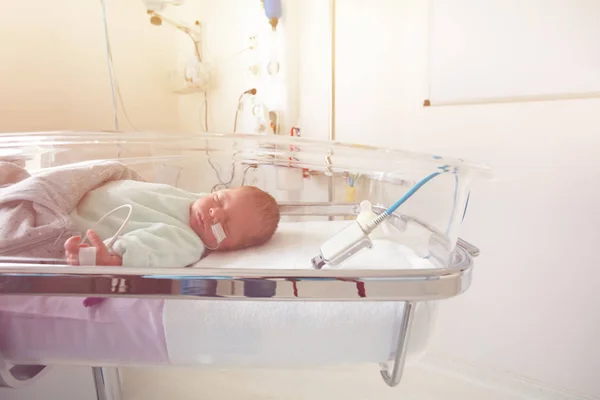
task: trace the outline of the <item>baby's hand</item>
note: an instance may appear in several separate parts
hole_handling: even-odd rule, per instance
[[[106,246],[96,232],[88,229],[86,236],[92,246],[96,248],[96,265],[111,266],[121,266],[123,260],[119,256],[111,254]],[[83,247],[88,247],[91,245],[85,244],[81,244],[81,236],[73,236],[66,241],[64,246],[67,262],[70,265],[80,265],[79,260],[79,249]]]

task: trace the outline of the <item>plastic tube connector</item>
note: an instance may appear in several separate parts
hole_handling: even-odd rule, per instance
[[[337,266],[365,248],[371,248],[373,244],[369,236],[373,230],[377,227],[379,216],[372,211],[372,205],[369,201],[365,200],[360,203],[360,212],[357,216],[356,221],[351,224],[339,232],[321,246],[320,253],[311,259],[312,266],[316,269],[322,269],[326,264]]]
[[[320,269],[326,264],[333,266],[337,266],[363,249],[372,247],[372,242],[368,235],[361,226],[361,224],[355,221],[336,234],[322,245],[319,254],[310,260],[314,268]]]
[[[322,254],[319,254],[311,259],[311,261],[313,268],[318,269],[322,269],[326,264],[326,262]]]

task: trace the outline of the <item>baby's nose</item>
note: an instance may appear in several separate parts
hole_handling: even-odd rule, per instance
[[[220,209],[218,208],[211,208],[209,211],[209,213],[214,223],[218,223],[220,222],[222,217],[222,213]]]

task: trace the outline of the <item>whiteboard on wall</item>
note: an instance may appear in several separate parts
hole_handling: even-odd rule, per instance
[[[430,105],[572,98],[600,97],[600,0],[430,0],[429,19],[429,59],[428,64],[429,98]]]

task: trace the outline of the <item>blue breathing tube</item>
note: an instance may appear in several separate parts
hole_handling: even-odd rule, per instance
[[[431,180],[437,176],[441,174],[441,172],[436,172],[431,174],[424,178],[416,184],[406,193],[397,201],[386,210],[380,217],[376,219],[376,224],[379,224],[384,219],[391,214],[411,197],[423,186]],[[461,222],[464,222],[468,207],[470,198],[470,191],[467,196],[461,220]],[[454,199],[453,214],[457,199],[458,181],[458,177],[455,182],[454,195]],[[440,167],[445,172],[448,170],[447,167]],[[450,221],[449,224],[446,234],[450,229]]]
[[[384,212],[387,214],[391,214],[418,191],[419,189],[432,179],[439,175],[442,172],[435,172],[424,178],[415,185],[397,201],[392,205]]]
[[[463,214],[462,219],[462,221],[464,221],[467,211],[469,203],[470,197],[470,191],[467,196],[467,197]]]
[[[373,228],[383,222],[387,217],[393,213],[404,203],[411,197],[423,186],[431,180],[443,172],[449,172],[449,166],[445,165],[438,168],[442,171],[433,173],[432,173],[421,180],[416,184],[406,193],[373,221],[373,225],[370,227]],[[466,206],[465,204],[465,209],[463,213],[463,220],[466,213],[466,208],[468,204],[468,198]],[[455,186],[455,196],[456,198],[456,193],[458,181]]]

